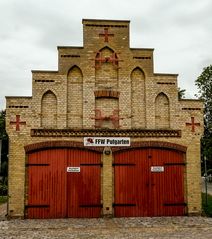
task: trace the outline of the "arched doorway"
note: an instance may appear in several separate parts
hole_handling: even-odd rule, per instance
[[[66,148],[62,147],[50,148],[46,147],[39,150],[27,152],[28,156],[27,169],[27,200],[25,214],[26,218],[60,218],[71,217],[76,218],[81,217],[85,218],[96,217],[100,217],[101,213],[101,154],[95,151],[88,150],[77,148]]]
[[[114,152],[114,214],[116,217],[145,216],[180,216],[186,214],[186,204],[184,184],[185,184],[185,171],[184,152],[165,148],[148,147],[150,148],[136,148],[122,151]]]

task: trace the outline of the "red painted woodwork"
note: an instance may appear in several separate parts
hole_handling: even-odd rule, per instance
[[[101,178],[100,171],[100,154],[85,151],[73,150],[68,150],[68,166],[75,167],[80,167],[81,170],[80,173],[68,173],[67,178],[67,191],[70,192],[67,196],[67,216],[75,218],[78,217],[100,217],[101,209],[101,199],[100,176]]]
[[[100,185],[100,154],[92,151],[72,149],[50,149],[44,150],[38,152],[30,153],[28,157],[28,201],[26,207],[26,218],[54,218],[77,217],[100,217],[101,209],[100,204],[101,200]],[[80,167],[80,173],[67,173],[67,167]],[[80,165],[84,163],[84,167]]]
[[[192,128],[192,132],[195,132],[195,126],[200,126],[200,123],[195,123],[194,118],[195,117],[191,117],[191,123],[186,123],[186,126],[191,126]]]
[[[115,180],[114,211],[116,217],[143,216],[170,216],[185,215],[186,211],[184,193],[184,174],[183,153],[178,151],[161,149],[155,149],[134,149],[115,153],[115,166],[114,164]],[[164,172],[151,172],[151,166],[164,166]]]
[[[12,125],[16,125],[16,131],[20,131],[20,125],[26,125],[26,122],[24,121],[20,121],[20,115],[16,115],[16,121],[10,121],[11,126]]]

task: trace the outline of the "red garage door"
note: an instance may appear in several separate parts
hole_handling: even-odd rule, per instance
[[[72,149],[49,149],[29,154],[27,167],[28,169],[28,201],[26,207],[26,218],[54,218],[77,217],[100,217],[101,209],[100,176],[100,154],[92,151]],[[69,170],[70,172],[66,171],[69,166]]]
[[[185,215],[186,211],[186,207],[184,195],[184,170],[185,166],[183,153],[173,150],[157,149],[152,148],[150,149],[134,149],[116,153],[115,156],[114,166],[115,170],[115,192],[114,211],[116,217],[143,216],[168,216]]]

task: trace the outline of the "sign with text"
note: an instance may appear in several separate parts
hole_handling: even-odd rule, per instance
[[[151,168],[151,172],[164,172],[164,166],[152,166]]]
[[[114,147],[119,146],[130,146],[130,138],[128,137],[84,137],[84,146],[109,146]]]
[[[67,167],[67,172],[72,173],[79,173],[80,171],[80,167]]]

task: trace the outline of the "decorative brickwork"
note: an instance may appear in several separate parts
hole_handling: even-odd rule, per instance
[[[106,90],[98,90],[94,92],[95,96],[95,98],[114,98],[118,99],[119,97],[120,92],[116,91]]]
[[[76,58],[80,57],[80,55],[76,55],[64,54],[66,55],[61,55],[61,57],[69,57],[67,58],[71,57]]]
[[[113,37],[114,35],[115,34],[111,34],[108,32],[108,28],[105,28],[104,31],[104,33],[100,33],[99,35],[100,37],[103,36],[104,37],[104,41],[107,42],[109,41],[109,37]]]
[[[139,59],[146,60],[150,60],[152,58],[150,57],[145,57],[141,56],[143,57],[135,56],[134,55],[133,59]]]
[[[175,85],[175,83],[173,82],[157,82],[157,84],[164,85]]]
[[[189,111],[187,110],[197,111],[195,110],[200,111],[203,109],[199,108],[182,108],[182,110]]]
[[[16,131],[20,131],[20,125],[26,125],[26,122],[25,121],[21,121],[20,119],[20,115],[16,115],[16,121],[10,121],[10,125],[15,125],[16,127]]]
[[[29,108],[29,106],[15,105],[12,105],[8,106],[8,108]]]
[[[195,123],[194,117],[191,117],[191,123],[186,123],[186,126],[191,126],[191,128],[192,130],[190,131],[195,132],[195,128],[196,126],[200,126],[200,123]]]
[[[113,129],[83,129],[79,130],[75,129],[32,129],[31,132],[31,136],[34,137],[85,137],[89,136],[106,137],[112,137],[110,136],[119,137],[135,137],[133,138],[142,137],[169,137],[181,137],[181,131],[179,130],[163,130],[133,129],[128,129],[124,130],[120,129],[113,130]]]

